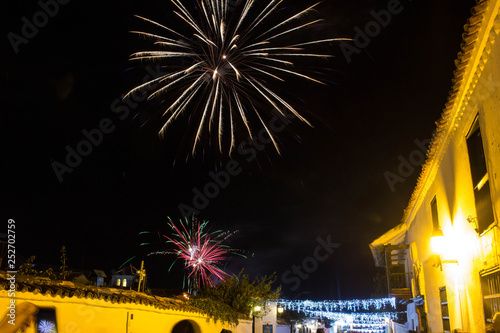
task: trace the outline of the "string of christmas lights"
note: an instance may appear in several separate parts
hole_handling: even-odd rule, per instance
[[[313,311],[315,310],[329,312],[362,312],[396,309],[396,299],[393,297],[387,298],[352,300],[330,300],[320,301],[298,300],[279,300],[277,303],[287,310],[292,310],[301,312],[306,311]]]
[[[340,323],[339,325],[341,329],[341,330],[347,327],[349,332],[385,332],[387,324],[388,323],[380,324],[350,324]]]
[[[348,325],[351,332],[384,332],[386,327],[390,322],[398,319],[400,312],[396,311],[396,300],[393,296],[392,298],[367,299],[345,300],[329,300],[321,301],[299,300],[279,300],[277,304],[287,310],[302,312],[311,317],[325,318],[330,320],[341,326]]]
[[[398,316],[398,312],[386,312],[364,313],[352,313],[338,312],[316,311],[305,311],[305,313],[313,317],[326,318],[336,322],[351,323],[367,325],[386,325],[389,321],[396,320]]]

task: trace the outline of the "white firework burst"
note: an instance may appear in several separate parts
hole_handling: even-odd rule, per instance
[[[254,137],[253,124],[258,124],[259,129],[264,127],[278,154],[280,150],[274,134],[266,121],[272,116],[289,114],[307,124],[312,125],[298,111],[273,89],[273,85],[282,84],[289,76],[323,84],[320,80],[299,72],[294,67],[294,60],[301,58],[329,58],[330,54],[318,54],[307,50],[311,45],[342,40],[345,38],[330,38],[314,40],[304,40],[303,30],[319,23],[321,19],[302,20],[314,11],[318,3],[285,17],[276,13],[281,9],[283,0],[272,0],[258,7],[255,0],[247,0],[236,10],[231,7],[228,0],[194,0],[194,7],[189,9],[179,0],[171,0],[177,9],[173,12],[189,27],[189,32],[181,32],[144,17],[138,17],[164,32],[159,34],[137,31],[132,32],[154,41],[159,50],[138,52],[131,55],[131,59],[159,63],[169,72],[132,89],[126,96],[143,92],[154,87],[147,99],[160,99],[166,106],[163,110],[160,136],[181,115],[189,112],[189,122],[193,127],[191,154],[193,155],[203,136],[208,136],[221,153],[228,150],[230,156],[236,145],[236,132],[240,131],[250,138]],[[289,43],[293,36],[295,42]]]
[[[55,328],[55,324],[53,322],[46,320],[41,320],[39,324],[38,325],[38,331],[42,333],[54,333],[56,332]]]

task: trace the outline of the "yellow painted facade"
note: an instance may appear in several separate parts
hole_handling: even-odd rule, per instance
[[[417,185],[404,215],[402,223],[374,240],[370,245],[377,266],[394,267],[396,263],[391,255],[392,247],[387,254],[388,246],[400,245],[404,247],[404,259],[397,263],[409,277],[408,290],[412,301],[420,304],[419,313],[409,313],[407,329],[434,332],[453,331],[464,332],[484,332],[493,312],[500,312],[500,231],[498,223],[500,215],[500,36],[500,0],[478,1],[465,28],[462,50],[456,62],[457,66],[449,99],[431,144]],[[474,179],[475,167],[472,162],[470,142],[476,120],[481,134],[486,172],[478,183]],[[493,217],[491,221],[481,218],[485,200],[477,193],[488,184]],[[431,237],[437,235],[438,230],[442,230],[444,247],[438,254],[431,246]],[[388,286],[391,294],[391,272],[388,268]]]
[[[15,292],[15,300],[18,305],[24,302],[30,302],[41,308],[46,307],[55,308],[56,312],[58,333],[83,333],[87,332],[98,333],[167,333],[174,332],[174,326],[183,321],[189,321],[195,333],[218,333],[225,329],[235,333],[251,333],[252,320],[241,320],[238,326],[224,325],[220,322],[216,323],[212,320],[199,313],[169,309],[161,309],[152,305],[128,303],[120,304],[101,299],[95,299],[84,297],[62,297],[58,295],[52,295],[29,292]],[[1,290],[0,295],[0,308],[5,312],[11,299],[7,290]],[[25,333],[35,333],[34,324]]]

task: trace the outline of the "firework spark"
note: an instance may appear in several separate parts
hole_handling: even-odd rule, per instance
[[[55,328],[55,324],[53,322],[46,320],[41,320],[39,324],[38,325],[38,331],[42,333],[54,333],[56,332]]]
[[[182,260],[188,272],[188,280],[193,281],[196,286],[214,285],[211,276],[224,280],[229,275],[218,267],[222,262],[228,259],[229,254],[234,253],[234,251],[222,243],[233,233],[219,231],[207,232],[207,228],[208,222],[205,221],[201,223],[193,218],[189,223],[187,219],[185,224],[181,220],[180,227],[175,224],[169,218],[169,225],[172,229],[172,237],[164,236],[171,243],[175,246],[175,251],[169,253],[176,254],[178,259]]]
[[[311,45],[342,40],[344,38],[333,38],[297,41],[305,35],[304,30],[319,23],[322,19],[301,20],[315,10],[317,4],[283,18],[279,13],[283,0],[272,0],[266,5],[258,5],[256,0],[246,0],[238,10],[229,6],[229,0],[195,0],[194,8],[188,8],[179,0],[170,0],[176,8],[174,12],[190,32],[181,32],[144,17],[136,16],[160,30],[160,34],[137,31],[132,32],[153,41],[160,50],[138,52],[131,55],[131,60],[140,60],[160,63],[168,73],[140,85],[128,92],[126,96],[137,93],[142,93],[145,89],[155,87],[148,99],[160,99],[166,106],[163,111],[160,135],[180,116],[189,111],[189,123],[194,124],[191,151],[192,156],[204,136],[222,153],[226,151],[230,156],[236,145],[236,134],[240,131],[253,138],[252,127],[256,124],[267,131],[276,150],[280,154],[277,139],[265,121],[269,116],[290,113],[303,122],[311,126],[310,122],[306,119],[280,95],[271,88],[273,84],[284,82],[289,76],[323,84],[318,80],[294,69],[294,59],[309,58],[329,58],[330,54],[318,54],[307,50]],[[295,43],[289,44],[290,36],[294,36]]]

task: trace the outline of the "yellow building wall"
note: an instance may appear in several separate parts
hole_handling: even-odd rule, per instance
[[[214,321],[201,314],[172,310],[162,310],[153,306],[133,304],[119,304],[108,301],[95,299],[46,295],[30,293],[16,292],[16,305],[28,301],[40,307],[50,307],[55,308],[59,333],[82,333],[86,332],[99,333],[170,333],[176,324],[183,320],[188,320],[193,323],[196,333],[219,333],[223,329],[230,330],[234,333],[251,333],[251,320],[242,320],[238,326],[224,325],[220,322],[214,323]],[[7,291],[3,290],[0,294],[0,309],[6,309],[10,301]],[[30,333],[35,333],[34,325],[25,332]]]
[[[490,46],[490,51],[489,58],[476,90],[476,95],[480,102],[481,108],[484,115],[484,120],[481,125],[485,134],[485,152],[489,169],[493,171],[490,177],[490,186],[492,190],[492,202],[495,207],[499,207],[500,203],[500,177],[499,173],[500,167],[500,39],[497,35],[496,42]],[[500,31],[500,17],[498,17],[493,24],[493,28],[498,34]],[[500,211],[497,210],[495,216],[498,222]]]
[[[478,112],[488,170],[495,221],[498,222],[500,211],[500,41],[494,42],[500,31],[500,18],[497,11],[492,17],[484,22],[492,28],[478,42],[485,45],[482,55],[476,59],[478,68],[472,78],[466,97],[455,111],[457,117],[448,139],[441,142],[441,150],[436,156],[427,180],[420,189],[421,193],[406,221],[408,229],[405,243],[416,247],[417,257],[410,259],[410,266],[415,265],[420,268],[421,292],[424,297],[428,322],[431,332],[443,332],[439,288],[446,285],[451,328],[452,332],[456,329],[472,332],[485,332],[485,322],[480,277],[480,271],[499,265],[500,243],[500,230],[496,224],[481,235],[476,234],[474,223],[468,223],[468,217],[477,217],[466,139],[467,134]],[[458,263],[442,263],[442,269],[436,265],[436,256],[431,252],[430,241],[433,229],[430,203],[435,195],[437,199],[439,221],[447,242],[447,246],[441,260],[456,260]],[[499,1],[489,1],[491,8],[498,8]]]

